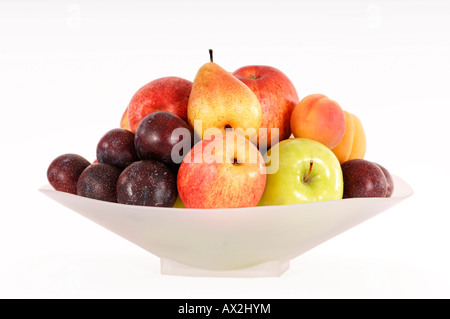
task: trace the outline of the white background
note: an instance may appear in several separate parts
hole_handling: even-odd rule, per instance
[[[70,297],[117,298],[450,298],[450,212],[448,206],[449,159],[447,150],[450,118],[450,1],[177,1],[0,1],[0,85],[1,129],[0,298],[65,298]],[[230,72],[249,63],[271,65],[289,75],[301,98],[312,93],[323,93],[360,118],[367,134],[367,159],[376,161],[407,181],[414,189],[414,195],[397,206],[317,247],[292,261],[290,270],[279,278],[252,279],[189,278],[160,275],[158,258],[38,193],[38,188],[46,184],[46,168],[56,156],[72,151],[94,161],[96,144],[105,132],[119,125],[120,118],[132,95],[143,85],[159,77],[173,75],[192,80],[200,66],[208,60],[208,48],[215,49],[215,61]]]

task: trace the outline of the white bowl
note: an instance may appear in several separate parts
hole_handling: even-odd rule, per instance
[[[394,176],[394,195],[390,198],[359,198],[281,206],[273,206],[231,209],[187,209],[132,206],[95,200],[57,191],[48,185],[40,189],[45,195],[161,258],[161,270],[163,274],[198,276],[220,276],[245,277],[278,276],[288,269],[289,261],[325,241],[384,211],[410,196],[413,192],[410,186],[400,178]]]

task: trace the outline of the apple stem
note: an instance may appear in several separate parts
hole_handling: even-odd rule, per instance
[[[210,61],[211,62],[213,62],[213,50],[211,49],[209,49]]]
[[[307,174],[304,178],[303,181],[306,183],[308,179],[310,176],[312,170],[313,164],[314,163],[312,159],[310,162],[310,165],[309,170]]]

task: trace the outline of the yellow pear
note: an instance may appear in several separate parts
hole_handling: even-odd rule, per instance
[[[252,140],[259,128],[262,120],[262,111],[260,103],[256,95],[242,82],[217,64],[213,62],[212,53],[210,49],[210,61],[202,66],[197,73],[193,83],[187,110],[189,123],[200,137],[204,138],[217,133],[225,133],[227,129],[235,129],[237,133],[246,136]]]

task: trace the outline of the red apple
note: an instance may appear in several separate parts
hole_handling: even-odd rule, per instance
[[[180,198],[187,208],[229,208],[252,207],[257,205],[264,191],[266,180],[264,159],[256,146],[243,136],[231,131],[224,134],[213,135],[197,143],[189,152],[183,160],[179,169],[177,179],[177,185]]]
[[[291,115],[294,108],[299,101],[297,92],[293,84],[290,80],[284,73],[277,69],[269,66],[252,65],[240,68],[232,74],[247,85],[255,94],[259,100],[262,108],[262,122],[260,128],[267,128],[267,136],[262,129],[258,137],[258,147],[267,145],[267,150],[271,145],[271,139],[275,138],[277,142],[286,139],[291,135],[290,120]],[[272,128],[279,128],[279,137],[272,137],[271,132]]]
[[[190,94],[192,87],[192,82],[178,77],[162,77],[164,78],[157,79],[145,85],[136,92],[129,103],[127,113],[129,125],[129,129],[135,134],[137,127],[142,119],[146,117],[147,115],[157,111],[167,111],[175,114],[187,122],[187,108]]]

